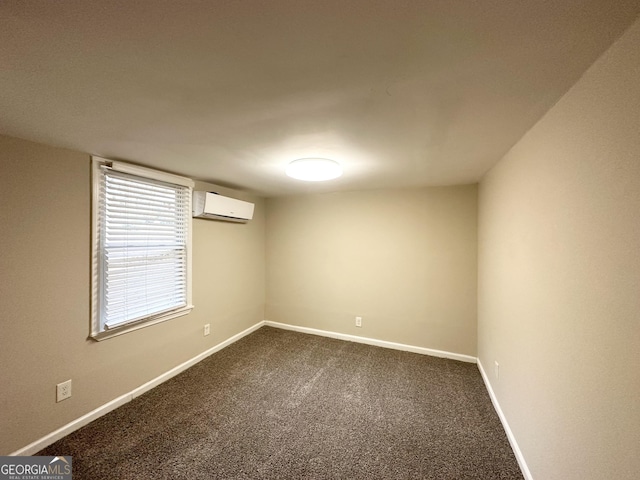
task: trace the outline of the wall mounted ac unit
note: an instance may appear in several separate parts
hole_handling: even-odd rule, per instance
[[[220,195],[214,192],[193,191],[193,218],[215,219],[220,220],[245,223],[253,218],[254,207],[253,203],[248,202]]]

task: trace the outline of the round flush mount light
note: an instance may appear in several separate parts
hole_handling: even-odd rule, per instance
[[[308,181],[323,181],[333,179],[342,175],[342,169],[339,163],[330,159],[322,158],[303,158],[290,162],[286,169],[286,174],[291,177],[299,180]]]

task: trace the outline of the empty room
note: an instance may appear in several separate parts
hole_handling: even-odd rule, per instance
[[[3,0],[0,5],[0,479],[419,479],[632,480],[640,476],[640,0],[499,1],[384,0],[181,1]]]

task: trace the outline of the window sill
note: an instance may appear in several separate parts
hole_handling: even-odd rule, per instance
[[[97,332],[92,332],[90,336],[93,340],[100,341],[104,340],[127,333],[160,323],[182,316],[187,315],[195,306],[190,305],[178,310],[173,311],[161,316],[124,325]]]

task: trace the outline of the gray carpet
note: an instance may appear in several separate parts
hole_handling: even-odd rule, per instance
[[[264,327],[149,392],[42,450],[38,455],[73,455],[74,480],[159,479],[370,479],[522,479],[518,465],[486,391],[476,365]]]

